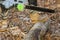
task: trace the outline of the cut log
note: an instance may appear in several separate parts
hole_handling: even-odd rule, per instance
[[[46,24],[38,22],[39,23],[34,24],[34,25],[29,32],[29,33],[26,34],[24,40],[40,40],[38,38],[38,35],[43,36],[47,30],[47,27],[45,26],[49,25],[50,21],[47,21]],[[35,39],[33,39],[33,38],[34,38]]]

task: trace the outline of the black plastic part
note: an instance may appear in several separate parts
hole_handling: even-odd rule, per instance
[[[1,7],[3,12],[9,9],[6,9],[4,5],[0,4],[0,8]]]
[[[37,6],[37,0],[28,0],[29,5],[32,5]]]
[[[23,1],[18,1],[21,3],[23,3]]]
[[[18,1],[18,2],[23,3],[23,1]],[[16,3],[17,1],[18,0],[14,0]]]
[[[29,9],[39,11],[45,12],[54,13],[55,13],[55,10],[44,8],[32,6],[25,5],[27,6],[24,8]]]
[[[16,2],[17,2],[17,0],[13,0]]]

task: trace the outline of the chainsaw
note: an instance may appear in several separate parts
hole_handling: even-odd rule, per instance
[[[37,0],[0,0],[0,5],[2,8],[3,9],[8,9],[13,6],[15,6],[19,4],[20,4],[19,8],[22,7],[23,7],[21,4],[25,5],[24,6],[24,9],[28,9],[33,10],[44,12],[55,13],[56,11],[52,9],[45,8],[39,7],[37,7]]]

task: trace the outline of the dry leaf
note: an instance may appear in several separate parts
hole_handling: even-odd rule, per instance
[[[34,23],[38,22],[40,15],[37,13],[33,13],[29,15],[31,16],[30,17],[32,21],[32,23]]]

